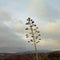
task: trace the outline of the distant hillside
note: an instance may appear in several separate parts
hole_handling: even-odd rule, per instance
[[[28,51],[22,52],[16,52],[16,54],[31,54],[36,52],[33,50],[32,51]],[[53,52],[51,50],[38,50],[38,53],[44,53]]]
[[[7,53],[1,53],[0,56],[0,60],[35,60],[35,53],[31,53],[25,54],[26,53],[22,54],[18,54],[14,53],[15,54]],[[43,53],[39,53],[38,52],[39,60],[60,60],[60,51],[54,51],[52,52]]]

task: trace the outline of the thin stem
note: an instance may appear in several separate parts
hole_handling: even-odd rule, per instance
[[[33,29],[31,26],[30,28],[33,38],[34,44],[36,56],[36,60],[38,60],[38,54],[36,45],[36,41],[34,36]]]

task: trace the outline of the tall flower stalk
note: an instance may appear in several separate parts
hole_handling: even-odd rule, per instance
[[[34,45],[36,57],[36,60],[38,60],[38,54],[37,47],[37,43],[39,43],[41,39],[40,36],[40,31],[39,31],[37,26],[36,25],[35,23],[34,25],[34,21],[30,18],[28,18],[27,21],[26,25],[28,25],[29,26],[25,28],[25,30],[29,30],[31,32],[27,34],[26,33],[26,38],[29,38],[30,36],[30,41],[29,39],[28,43],[32,42]]]

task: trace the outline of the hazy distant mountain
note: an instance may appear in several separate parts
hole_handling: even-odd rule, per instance
[[[16,52],[16,54],[28,54],[35,53],[35,51],[33,49],[32,51],[28,51],[22,52]],[[53,52],[51,50],[38,50],[38,53],[44,53]]]
[[[0,53],[0,59],[3,60],[33,60],[33,57],[34,59],[35,60],[35,57],[34,57],[36,55],[32,53],[33,54],[24,54],[26,53],[30,53],[32,52],[28,51],[23,54],[19,53],[13,53],[15,54],[9,53]],[[51,50],[49,53],[49,51],[46,53],[45,54],[46,50],[43,50],[38,52],[42,52],[38,54],[39,56],[39,60],[60,60],[60,51],[55,51],[51,52]],[[43,52],[45,53],[42,53]],[[34,56],[33,56],[33,55],[34,55]]]

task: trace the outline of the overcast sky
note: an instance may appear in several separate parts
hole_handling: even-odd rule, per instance
[[[60,50],[60,0],[0,0],[0,52],[13,52],[26,51],[33,50],[34,48],[34,46],[30,44],[28,44],[26,39],[25,37],[26,31],[24,30],[25,26],[26,20],[28,17],[32,18],[39,27],[41,32],[41,41],[37,46],[38,50],[44,50],[42,49],[47,50]]]

